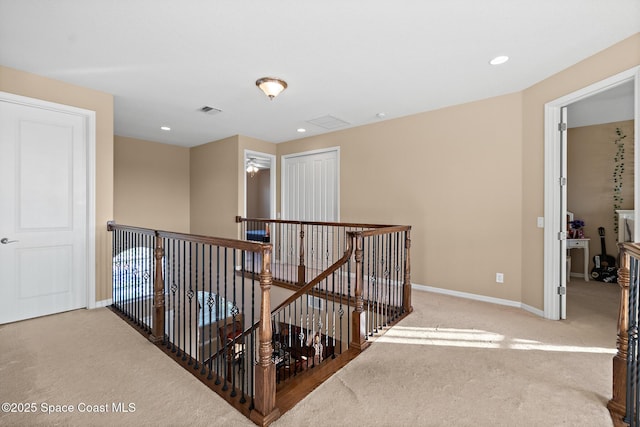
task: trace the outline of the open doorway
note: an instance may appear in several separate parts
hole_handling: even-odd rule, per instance
[[[571,113],[568,120],[564,122],[562,113],[566,108],[573,109],[575,118],[582,101],[587,104],[589,98],[603,101],[613,92],[632,88],[633,106],[633,122],[631,130],[635,140],[633,150],[634,154],[633,165],[637,155],[638,115],[638,76],[640,67],[636,67],[546,104],[545,109],[545,175],[544,262],[544,317],[557,320],[566,318],[566,285],[567,275],[574,267],[567,271],[567,239],[568,235],[567,212],[571,212],[577,220],[583,212],[574,212],[580,203],[569,208],[566,204],[567,200],[567,187],[573,184],[567,178],[567,124],[571,125]],[[635,169],[629,183],[633,190],[633,219],[637,223],[638,215],[638,181],[640,176]],[[590,239],[588,263],[594,254],[600,254],[600,239],[598,232]],[[633,240],[637,242],[640,235],[637,226],[633,232]],[[611,188],[612,177],[600,184]],[[611,226],[612,243],[617,238],[617,234]],[[610,214],[612,223],[614,210],[610,203]],[[603,219],[594,218],[594,222],[603,222]],[[592,198],[591,203],[601,204]],[[601,225],[593,224],[597,229]],[[574,180],[574,185],[580,185]]]
[[[246,150],[244,154],[245,180],[245,218],[276,218],[275,201],[276,163],[275,156],[269,154]]]
[[[619,287],[617,283],[618,242],[633,240],[634,188],[635,165],[634,158],[634,83],[630,80],[624,83],[568,105],[567,158],[567,253],[566,264],[567,298],[566,319],[579,320],[586,307],[589,313],[603,316],[610,312],[616,314],[619,301]],[[612,315],[609,319],[614,327],[616,318]]]
[[[615,281],[615,271],[610,275],[604,270],[605,258],[609,257],[618,258],[617,242],[632,240],[633,221],[626,217],[634,208],[634,112],[633,81],[629,81],[569,105],[568,110],[567,161],[567,211],[575,217],[568,227],[568,239],[589,239],[582,242],[567,245],[571,261],[567,263],[567,281],[573,278],[592,279],[607,282]],[[582,248],[587,260],[577,252]]]

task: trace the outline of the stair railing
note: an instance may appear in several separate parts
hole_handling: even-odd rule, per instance
[[[411,312],[410,255],[410,226],[371,226],[324,223],[303,224],[297,231],[301,244],[300,253],[320,250],[331,265],[325,266],[308,282],[296,283],[296,293],[271,311],[272,266],[280,264],[272,259],[273,243],[265,242],[225,239],[125,226],[110,222],[107,229],[112,232],[113,254],[113,308],[163,350],[258,425],[267,425],[280,416],[276,400],[277,384],[329,360],[337,358],[348,350],[359,352],[368,346],[370,338]],[[303,244],[305,235],[314,235],[315,245]],[[296,267],[314,265],[310,257]],[[285,235],[291,231],[276,228],[276,232]],[[334,256],[342,249],[341,257]]]
[[[613,377],[612,398],[607,405],[615,425],[627,424],[633,427],[640,427],[640,392],[639,388],[640,372],[640,349],[639,345],[640,305],[640,245],[633,243],[619,243],[620,253],[620,267],[618,271],[618,283],[621,288],[616,342],[617,352],[613,359]]]
[[[275,404],[275,366],[272,360],[272,332],[270,320],[271,256],[272,245],[268,244],[161,231],[121,225],[110,222],[107,229],[112,232],[113,254],[113,308],[163,350],[244,414],[258,424],[265,425],[280,416]],[[246,262],[260,264],[259,275],[244,275],[241,266]]]
[[[281,383],[327,360],[333,359],[350,349],[356,352],[364,350],[370,343],[370,339],[412,311],[411,302],[410,267],[410,226],[391,226],[359,231],[347,231],[346,248],[341,258],[298,290],[272,311],[271,321],[274,330],[273,343],[277,382]]]

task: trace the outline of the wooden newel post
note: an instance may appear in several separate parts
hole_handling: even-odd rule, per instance
[[[350,346],[361,351],[368,347],[369,343],[366,339],[367,332],[366,327],[366,314],[364,310],[363,291],[363,236],[359,233],[355,233],[351,236],[355,241],[355,269],[356,273],[355,296],[355,306],[352,315],[352,337]]]
[[[306,283],[306,270],[305,263],[304,240],[305,234],[302,223],[300,223],[300,238],[299,255],[298,278],[298,284],[301,286]]]
[[[618,282],[621,288],[619,310],[617,333],[617,353],[613,359],[613,396],[607,405],[615,425],[620,425],[615,422],[617,421],[623,422],[626,411],[627,362],[628,348],[628,338],[629,318],[628,307],[630,276],[630,255],[624,247],[624,244],[620,244],[620,255],[621,265],[618,271]]]
[[[164,255],[163,240],[156,231],[155,235],[154,264],[155,268],[153,302],[153,313],[151,334],[149,338],[152,342],[156,343],[163,340],[164,336],[165,311],[164,292],[163,267],[162,269]]]
[[[264,245],[262,255],[262,268],[260,276],[261,298],[259,336],[259,343],[258,362],[255,368],[255,409],[250,416],[251,420],[260,425],[267,425],[279,417],[279,409],[275,407],[276,399],[276,375],[275,366],[272,359],[272,333],[271,314],[270,291],[272,284],[272,274],[270,269],[271,245]]]
[[[410,253],[411,243],[410,230],[407,230],[405,237],[405,258],[404,273],[403,296],[403,309],[405,313],[409,313],[413,311],[413,308],[411,304],[411,293],[412,289],[411,284],[411,270]]]

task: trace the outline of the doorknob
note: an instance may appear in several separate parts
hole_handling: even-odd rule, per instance
[[[9,240],[9,239],[5,237],[1,239],[0,238],[0,243],[3,244],[7,244],[11,243],[18,242],[18,240]]]

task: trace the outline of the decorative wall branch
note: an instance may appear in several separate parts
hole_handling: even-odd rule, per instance
[[[622,191],[625,166],[625,154],[624,139],[628,136],[617,126],[615,130],[617,138],[613,141],[617,145],[617,150],[614,159],[613,186],[613,206],[614,228],[614,233],[618,234],[618,216],[616,211],[622,208],[623,198]]]

